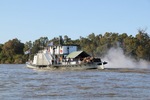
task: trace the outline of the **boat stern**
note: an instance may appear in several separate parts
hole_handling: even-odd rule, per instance
[[[97,69],[104,69],[105,68],[104,65],[108,63],[104,61],[104,62],[99,63],[96,65],[98,65]]]

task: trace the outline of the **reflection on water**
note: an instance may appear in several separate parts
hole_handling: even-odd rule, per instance
[[[30,99],[43,100],[54,100],[52,99],[61,100],[78,100],[76,99],[83,100],[100,100],[98,99],[105,100],[124,100],[148,100],[150,97],[150,70],[138,69],[116,69],[94,70],[84,70],[80,71],[58,70],[53,70],[49,71],[43,70],[34,70],[26,68],[25,65],[0,65],[0,100],[26,100]]]

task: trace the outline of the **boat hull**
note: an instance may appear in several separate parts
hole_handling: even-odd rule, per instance
[[[80,70],[84,69],[82,70],[86,69],[84,70],[89,69],[104,69],[104,66],[102,65],[98,65],[94,63],[92,64],[81,64],[67,65],[61,65],[57,64],[59,65],[54,65],[40,66],[35,65],[28,63],[26,63],[26,65],[28,68],[35,69],[65,69],[63,70],[67,69],[76,70]]]

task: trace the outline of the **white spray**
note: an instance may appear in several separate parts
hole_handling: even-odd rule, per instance
[[[140,68],[145,69],[150,68],[150,63],[144,60],[141,60],[138,62],[130,57],[124,55],[123,50],[120,48],[111,48],[108,52],[107,54],[103,59],[109,63],[104,67],[109,68]]]

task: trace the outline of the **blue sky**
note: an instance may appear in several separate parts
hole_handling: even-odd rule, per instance
[[[0,43],[4,43],[11,39],[17,38],[24,43],[29,40],[34,41],[39,38],[45,36],[51,39],[60,35],[64,36],[65,35],[73,39],[78,39],[80,36],[85,37],[92,33],[99,34],[103,34],[106,32],[116,32],[121,34],[126,33],[129,35],[136,35],[139,28],[143,29],[147,29],[146,32],[150,34],[150,0],[0,0]]]

